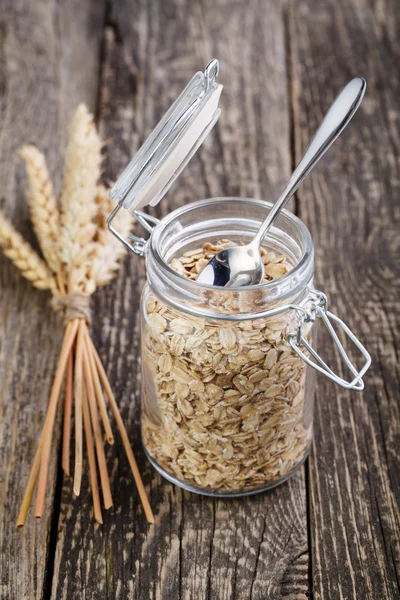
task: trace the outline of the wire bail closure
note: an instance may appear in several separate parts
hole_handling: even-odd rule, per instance
[[[317,290],[309,289],[311,295],[316,297],[308,311],[302,307],[296,307],[298,319],[298,326],[297,331],[288,334],[287,340],[294,352],[308,365],[324,375],[345,389],[361,391],[364,387],[363,376],[371,364],[371,357],[365,348],[349,328],[339,317],[328,311],[328,304],[326,295]],[[303,327],[305,322],[313,322],[318,318],[322,319],[341,355],[345,363],[355,377],[351,381],[347,381],[335,373],[323,360],[307,341],[303,336]],[[335,322],[360,351],[365,360],[363,367],[358,371],[349,358],[332,325],[331,321]],[[303,346],[314,360],[308,357],[301,349]]]
[[[125,247],[136,255],[143,257],[146,251],[146,245],[150,238],[147,240],[130,233],[128,234],[126,239],[116,230],[112,224],[112,222],[117,214],[123,207],[121,201],[113,210],[108,217],[106,223],[107,227],[112,234],[116,236]],[[142,211],[136,210],[133,213],[138,222],[150,233],[150,237],[154,226],[156,226],[160,221],[156,218]],[[127,240],[133,240],[133,244]]]

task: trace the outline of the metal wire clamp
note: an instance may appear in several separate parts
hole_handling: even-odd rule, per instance
[[[148,241],[131,233],[127,235],[128,240],[124,238],[115,228],[112,224],[112,222],[123,206],[120,202],[113,210],[108,217],[106,223],[107,227],[112,234],[116,236],[125,247],[136,255],[143,256],[145,255],[146,247]],[[138,222],[151,234],[153,227],[159,223],[159,219],[148,214],[142,211],[136,210],[133,213]],[[128,239],[134,241],[133,245]]]
[[[310,290],[310,292],[315,298],[308,311],[303,310],[298,315],[298,326],[297,331],[288,334],[287,339],[292,349],[304,362],[342,387],[346,389],[351,389],[360,391],[364,389],[364,384],[362,377],[368,369],[371,363],[371,357],[365,348],[349,328],[339,317],[328,311],[328,305],[326,295],[317,290]],[[320,318],[327,328],[345,363],[355,377],[351,381],[347,381],[335,373],[323,360],[307,341],[303,335],[303,327],[305,322],[314,322],[316,318]],[[349,358],[332,324],[333,320],[360,351],[365,360],[363,367],[358,371]],[[301,349],[302,346],[309,353],[310,357],[305,354]]]

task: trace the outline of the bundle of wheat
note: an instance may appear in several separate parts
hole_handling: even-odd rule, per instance
[[[83,431],[85,435],[95,519],[102,524],[102,515],[97,470],[98,466],[104,506],[107,510],[113,505],[105,456],[101,421],[108,443],[114,443],[105,398],[107,398],[122,439],[148,522],[155,522],[118,407],[102,364],[90,337],[88,328],[91,322],[90,299],[97,287],[108,283],[116,273],[125,249],[106,229],[106,216],[112,208],[107,190],[99,184],[102,144],[95,127],[93,117],[84,105],[79,105],[71,123],[59,204],[56,200],[44,157],[35,146],[24,146],[20,152],[25,161],[29,182],[29,204],[32,222],[44,259],[36,253],[0,211],[0,245],[4,253],[36,288],[52,291],[52,307],[63,315],[64,339],[49,402],[48,410],[17,522],[17,528],[24,525],[36,485],[38,484],[35,512],[37,519],[43,515],[54,425],[59,398],[65,382],[62,458],[63,471],[69,476],[70,469],[71,417],[74,409],[75,435],[74,473],[73,490],[77,496],[80,492],[82,475]],[[128,234],[131,225],[125,217],[117,224],[123,235]]]

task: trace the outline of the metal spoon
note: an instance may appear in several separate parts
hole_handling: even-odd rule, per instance
[[[319,127],[304,155],[279,198],[275,203],[250,244],[243,246],[234,246],[223,250],[214,256],[199,274],[197,282],[216,286],[237,287],[257,284],[262,281],[264,274],[264,266],[261,258],[260,247],[264,237],[282,208],[291,197],[305,178],[347,125],[360,105],[366,88],[366,81],[362,78],[355,78],[348,83],[332,104]]]

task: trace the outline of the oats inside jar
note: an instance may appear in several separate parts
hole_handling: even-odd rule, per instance
[[[214,244],[210,243],[204,244],[202,248],[193,249],[185,253],[180,257],[172,259],[170,266],[179,274],[187,277],[192,280],[196,280],[200,273],[207,264],[211,258],[221,251],[229,247],[235,246],[238,244],[226,239],[222,239]],[[285,255],[268,251],[264,248],[260,248],[260,252],[264,265],[264,277],[263,282],[271,281],[284,275],[290,270],[291,266]],[[245,245],[243,243],[238,245]]]
[[[306,365],[291,349],[286,339],[287,333],[295,328],[295,315],[292,310],[274,317],[240,321],[221,321],[194,317],[172,308],[148,292],[145,298],[146,313],[143,325],[143,398],[142,429],[144,445],[152,460],[174,477],[192,486],[209,491],[230,492],[257,489],[284,478],[299,465],[307,454],[311,439],[310,409],[305,410]],[[201,248],[189,251],[171,261],[171,267],[185,277],[195,280],[210,258],[221,250],[234,244],[227,239],[213,244],[207,243]],[[292,268],[287,257],[262,249],[262,256],[265,267],[265,280],[270,281],[282,276]],[[310,340],[311,325],[307,324],[303,334]]]

